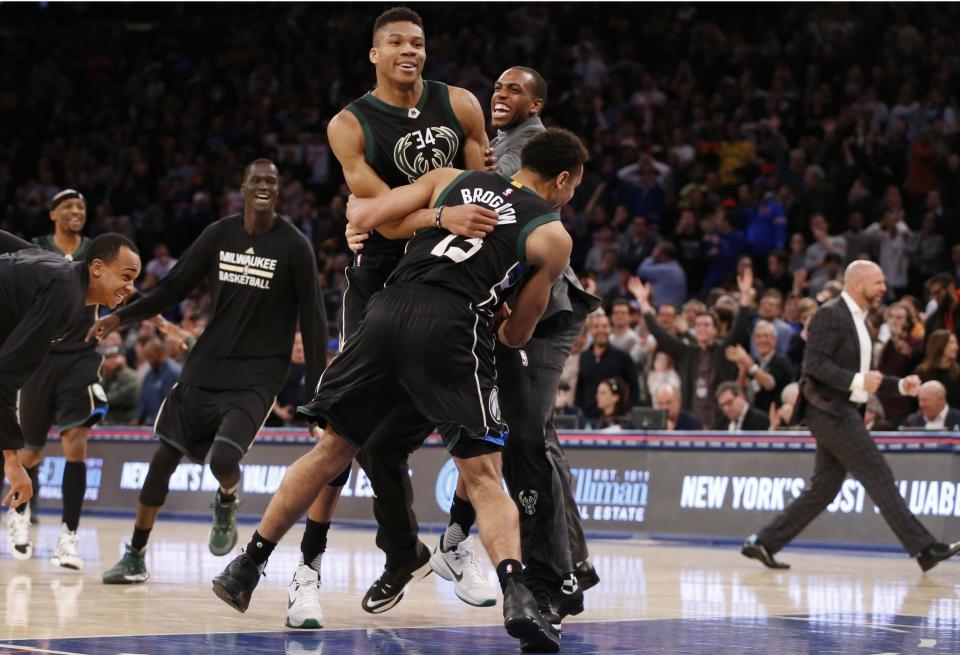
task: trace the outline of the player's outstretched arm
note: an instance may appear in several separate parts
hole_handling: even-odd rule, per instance
[[[500,326],[497,332],[501,342],[510,347],[520,347],[530,338],[548,303],[552,286],[561,275],[569,262],[572,246],[572,239],[560,221],[556,220],[542,225],[534,229],[526,239],[525,250],[527,263],[535,268],[535,272],[528,283],[521,291],[511,314]]]

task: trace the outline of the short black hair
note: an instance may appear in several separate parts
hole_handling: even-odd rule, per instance
[[[423,29],[423,22],[421,17],[416,11],[404,6],[398,6],[389,9],[380,14],[375,20],[373,27],[372,36],[373,41],[375,42],[377,32],[387,24],[401,22],[409,22],[418,26]]]
[[[106,233],[95,238],[92,242],[86,258],[87,263],[92,263],[96,258],[106,264],[111,264],[118,256],[121,248],[124,246],[139,256],[139,251],[136,245],[127,237],[118,233]]]
[[[262,164],[266,164],[275,167],[273,168],[278,168],[275,163],[271,160],[266,158],[258,158],[246,166],[244,170],[243,177],[243,181],[245,182],[251,171],[254,166]]]
[[[574,174],[582,167],[585,161],[589,158],[589,154],[582,142],[573,132],[560,128],[550,128],[536,135],[525,144],[521,152],[521,167],[529,169],[548,180],[556,177],[565,171]]]
[[[540,99],[545,103],[547,98],[548,88],[546,80],[543,77],[538,71],[530,67],[524,66],[513,66],[510,68],[522,71],[530,75],[534,83],[533,94],[535,99]]]
[[[718,385],[715,394],[715,398],[719,398],[724,392],[730,392],[734,397],[738,397],[744,395],[743,389],[737,382],[731,381],[726,381]]]

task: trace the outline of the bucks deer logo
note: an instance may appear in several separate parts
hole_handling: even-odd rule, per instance
[[[411,184],[428,171],[452,166],[454,157],[459,150],[460,138],[454,130],[445,126],[435,126],[407,133],[396,142],[393,153],[395,165],[408,179]]]
[[[536,490],[521,490],[518,496],[521,506],[523,507],[526,514],[532,516],[536,510],[536,505],[539,495]]]

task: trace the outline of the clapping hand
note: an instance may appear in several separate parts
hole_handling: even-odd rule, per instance
[[[641,311],[645,312],[652,309],[649,300],[651,293],[651,288],[649,284],[645,284],[638,276],[631,276],[628,282],[627,288],[639,303]]]
[[[917,396],[922,382],[920,378],[916,375],[910,375],[902,379],[902,387],[903,395],[910,396]]]

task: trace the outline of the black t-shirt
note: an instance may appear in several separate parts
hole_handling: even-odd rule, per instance
[[[0,449],[16,449],[22,447],[23,439],[16,413],[16,394],[50,350],[51,344],[63,338],[69,327],[79,321],[88,308],[85,303],[89,275],[86,263],[68,261],[50,252],[30,246],[3,233],[5,237],[0,240],[0,259],[0,380]]]
[[[92,352],[96,350],[97,345],[94,340],[87,341],[85,337],[96,320],[99,306],[94,306],[88,306],[81,319],[75,325],[71,326],[66,336],[61,340],[52,345],[50,349],[50,353],[74,353],[87,350]],[[33,238],[32,243],[46,250],[56,253],[68,261],[74,261],[85,262],[93,240],[86,237],[81,237],[81,243],[78,249],[70,255],[63,252],[56,244],[52,234]]]
[[[466,135],[451,106],[447,84],[425,80],[421,96],[415,108],[398,107],[384,102],[371,93],[367,93],[346,107],[359,121],[363,130],[365,149],[365,161],[391,189],[411,183],[430,170],[447,167],[464,168],[463,146]],[[365,243],[361,259],[382,256],[398,259],[404,253],[405,240],[388,240],[374,231]]]
[[[537,194],[520,183],[497,173],[464,171],[438,196],[435,206],[452,206],[471,203],[490,208],[499,214],[498,226],[483,239],[456,236],[444,229],[434,227],[420,230],[409,241],[405,254],[386,284],[415,283],[442,288],[461,294],[470,299],[475,309],[488,316],[500,300],[500,295],[521,277],[526,270],[525,245],[527,237],[535,228],[548,222],[559,220],[559,213]]]
[[[191,353],[180,377],[182,383],[210,389],[265,387],[275,395],[286,379],[298,318],[303,337],[307,366],[307,393],[311,393],[326,362],[326,320],[319,292],[313,251],[304,236],[283,217],[278,216],[270,230],[254,237],[244,230],[242,215],[232,215],[215,222],[206,228],[153,291],[117,313],[125,323],[147,319],[180,302],[205,278],[213,298],[213,313],[209,323]]]

